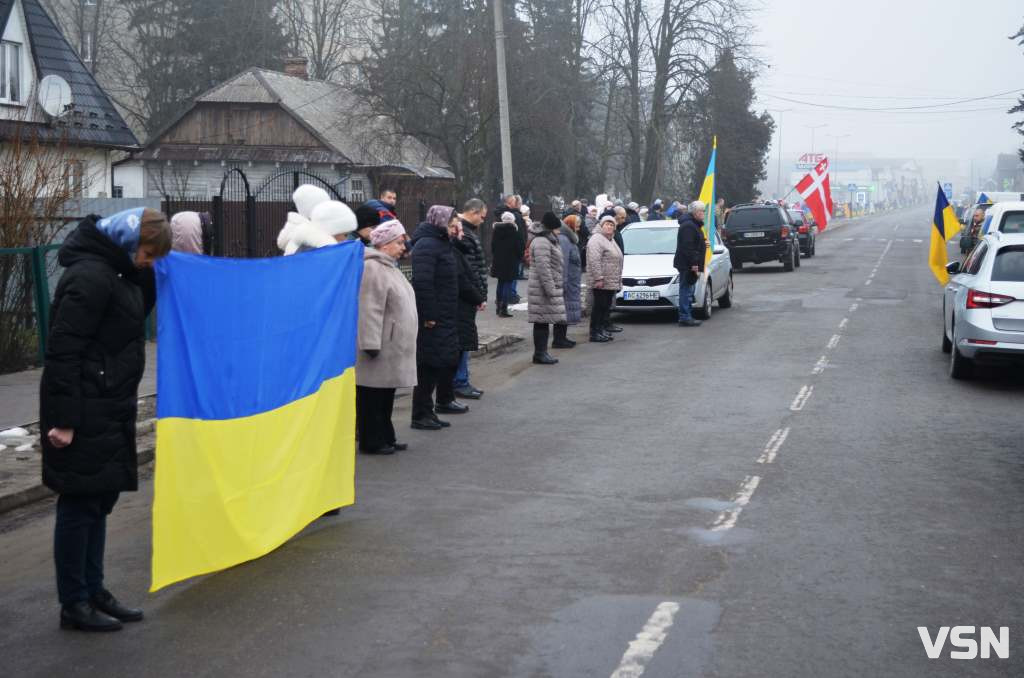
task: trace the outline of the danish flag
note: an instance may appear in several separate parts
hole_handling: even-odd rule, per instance
[[[796,189],[810,209],[813,215],[819,231],[824,231],[827,227],[828,223],[833,211],[833,205],[829,182],[829,163],[826,157],[815,167],[796,185]]]

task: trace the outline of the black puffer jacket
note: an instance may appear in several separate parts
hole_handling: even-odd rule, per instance
[[[488,288],[488,274],[489,270],[480,239],[478,228],[469,222],[462,220],[464,236],[456,245],[465,256],[474,274],[474,283],[478,288],[482,296],[486,299]]]
[[[144,322],[148,308],[130,255],[95,227],[98,217],[89,217],[82,221],[60,249],[58,258],[65,271],[57,287],[51,311],[50,330],[40,391],[40,427],[42,434],[44,485],[63,495],[137,490],[136,430],[137,389],[145,367]],[[71,446],[60,449],[52,448],[46,434],[52,427],[75,429]]]
[[[457,326],[460,351],[475,351],[479,349],[479,340],[476,322],[477,308],[486,301],[486,293],[480,291],[477,279],[477,274],[470,262],[469,253],[471,246],[467,246],[465,239],[456,242],[454,251],[458,268],[458,293]]]
[[[492,259],[492,275],[500,281],[511,281],[517,279],[520,265],[523,258],[524,244],[515,225],[499,221],[495,223],[493,227],[491,243]]]
[[[706,243],[701,225],[689,213],[679,220],[680,225],[677,236],[677,246],[674,261],[674,268],[681,272],[686,272],[693,266],[698,266],[700,271],[704,270]]]
[[[411,260],[413,272],[412,285],[416,294],[417,311],[420,324],[417,340],[417,360],[419,364],[437,368],[451,368],[458,364],[460,349],[457,329],[458,283],[458,270],[454,251],[446,232],[427,222],[423,222],[414,230]],[[437,324],[432,328],[425,327],[424,322],[432,321]]]

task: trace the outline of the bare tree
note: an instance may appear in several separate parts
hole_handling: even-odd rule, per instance
[[[51,244],[64,224],[63,218],[65,203],[79,195],[83,187],[95,179],[89,172],[88,165],[59,129],[45,128],[19,120],[0,120],[0,248],[22,248]],[[33,271],[28,254],[0,255],[0,373],[24,368],[31,360],[36,334],[33,294]]]
[[[311,76],[316,79],[333,80],[342,74],[343,69],[354,62],[352,45],[358,42],[356,38],[359,27],[367,15],[365,5],[357,0],[283,0],[278,7],[296,55],[306,56],[309,60]]]
[[[119,3],[115,0],[44,0],[44,6],[63,34],[73,46],[87,67],[95,74],[103,73],[108,59],[112,56],[114,39],[123,37],[116,31],[119,21]]]
[[[629,182],[633,198],[642,203],[650,200],[659,180],[669,123],[680,108],[700,87],[722,48],[737,47],[746,8],[738,0],[608,0],[602,9],[602,32],[592,46],[623,79],[628,109],[626,120],[629,142]]]

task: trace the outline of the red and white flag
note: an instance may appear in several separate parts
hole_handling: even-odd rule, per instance
[[[819,231],[825,230],[833,212],[833,208],[829,180],[829,164],[827,158],[823,158],[821,162],[814,168],[796,185],[796,189],[810,209],[813,215]]]

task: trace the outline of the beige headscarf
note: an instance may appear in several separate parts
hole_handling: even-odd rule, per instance
[[[172,235],[172,250],[181,252],[195,254],[202,254],[202,226],[199,214],[191,211],[176,213],[172,218],[170,224]]]

